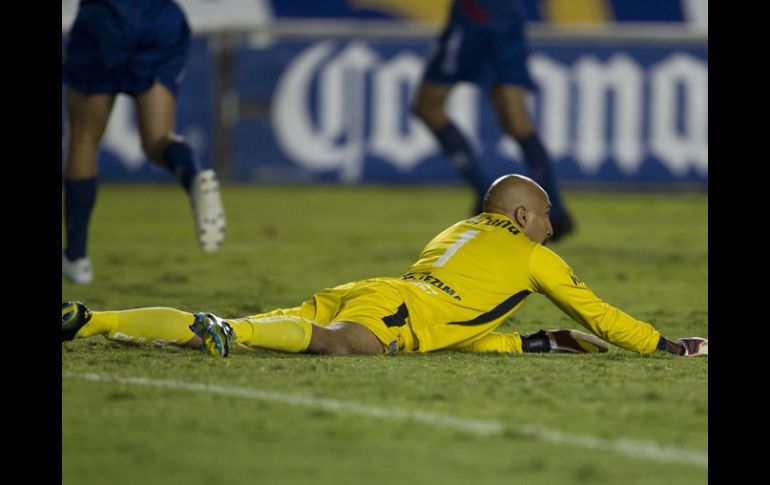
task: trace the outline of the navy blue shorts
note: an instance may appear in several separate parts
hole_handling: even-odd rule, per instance
[[[122,92],[133,95],[143,92],[157,82],[163,83],[175,97],[183,76],[189,49],[190,31],[185,15],[177,4],[169,0],[85,0],[80,3],[78,12],[69,34],[63,66],[63,82],[87,94],[106,93],[114,94]]]
[[[531,78],[526,64],[528,53],[528,48],[525,41],[522,22],[518,21],[503,22],[499,21],[483,23],[464,22],[453,19],[445,28],[428,58],[423,80],[439,84],[452,84],[463,81],[475,83],[484,86],[500,84],[510,84],[524,86],[531,90],[536,88]]]

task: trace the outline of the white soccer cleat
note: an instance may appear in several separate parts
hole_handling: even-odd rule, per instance
[[[194,217],[196,234],[199,245],[204,252],[209,253],[216,252],[224,240],[226,224],[225,216],[220,194],[219,183],[213,170],[209,169],[202,171],[195,176],[192,183],[190,198]]]
[[[65,254],[62,254],[62,275],[75,284],[90,284],[93,279],[93,272],[90,260],[88,257],[79,258],[74,261],[70,261]]]

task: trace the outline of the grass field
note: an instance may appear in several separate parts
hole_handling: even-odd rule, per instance
[[[667,355],[640,356],[615,347],[603,355],[472,355],[452,352],[374,357],[322,357],[257,351],[218,361],[191,349],[131,346],[96,337],[62,344],[62,484],[472,484],[706,484],[708,472],[708,358],[685,359]],[[81,300],[96,310],[162,305],[235,317],[298,304],[318,289],[372,276],[397,276],[407,268],[434,234],[466,215],[471,205],[470,193],[460,188],[266,187],[225,185],[223,195],[228,217],[228,237],[220,252],[204,256],[196,246],[187,202],[177,187],[102,185],[92,221],[90,247],[96,282],[85,288],[62,283],[62,300]],[[708,336],[708,202],[706,194],[638,194],[569,192],[566,196],[580,227],[575,235],[552,246],[600,297],[636,317],[654,323],[667,336]],[[527,333],[541,328],[578,327],[543,297],[534,294],[503,328]]]

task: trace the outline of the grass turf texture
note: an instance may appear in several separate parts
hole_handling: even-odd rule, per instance
[[[191,349],[137,347],[96,337],[62,344],[62,436],[62,483],[313,484],[473,483],[582,484],[701,484],[707,481],[707,466],[689,463],[668,463],[609,451],[533,438],[516,430],[519,425],[533,425],[570,434],[615,440],[653,441],[661,446],[707,453],[708,444],[708,358],[686,359],[665,355],[642,357],[615,347],[604,355],[474,355],[449,352],[391,357],[323,357],[259,351],[217,361]],[[83,288],[63,282],[62,300],[82,300],[95,310],[161,306],[239,316],[297,304],[319,289],[372,276],[397,276],[404,271],[432,236],[464,216],[472,205],[470,193],[461,188],[295,187],[223,186],[228,220],[228,236],[219,253],[204,256],[196,246],[188,204],[177,187],[102,185],[92,221],[89,251],[95,268],[95,283]],[[601,298],[634,316],[657,325],[666,336],[708,336],[707,196],[703,194],[636,194],[568,192],[566,197],[578,223],[578,233],[552,246]],[[487,436],[413,421],[384,420],[292,405],[184,390],[90,381],[68,376],[87,372],[211,384],[354,402],[373,407],[432,413],[506,423],[506,432]],[[501,329],[529,333],[540,328],[579,327],[543,297],[535,294]]]

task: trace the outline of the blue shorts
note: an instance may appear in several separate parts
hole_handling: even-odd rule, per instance
[[[438,84],[452,84],[463,81],[475,83],[484,86],[500,84],[510,84],[524,86],[534,91],[536,87],[530,76],[526,63],[528,50],[524,37],[523,22],[515,20],[478,23],[453,19],[441,34],[428,59],[423,79]]]
[[[102,93],[116,94],[122,92],[133,96],[148,89],[156,82],[163,83],[175,97],[183,76],[190,43],[190,31],[185,15],[177,4],[169,0],[82,0],[76,18],[69,34],[63,66],[63,82],[83,92],[91,94]]]

